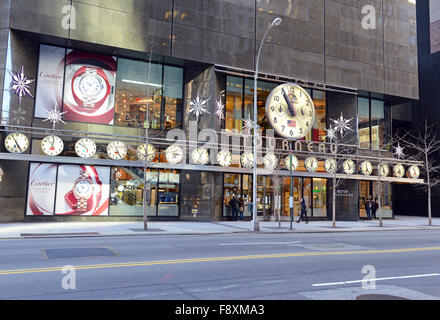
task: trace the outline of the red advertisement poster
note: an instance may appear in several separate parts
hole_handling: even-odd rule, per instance
[[[68,50],[66,55],[65,64],[65,77],[63,107],[65,121],[66,120],[102,124],[113,124],[115,96],[115,90],[117,63],[115,57],[97,54],[76,50]]]
[[[98,216],[108,215],[109,195],[110,167],[100,167],[80,165],[59,165],[58,172],[56,202],[55,215],[71,215]]]
[[[48,115],[48,111],[53,109],[56,104],[60,108],[62,105],[62,96],[64,73],[64,68],[65,48],[53,47],[54,46],[40,45],[40,51],[39,64],[37,82],[37,86],[35,102],[35,112],[34,116],[38,118],[46,118]]]
[[[26,215],[32,216],[49,215],[53,215],[55,198],[57,165],[53,164],[31,163],[30,167],[28,189],[27,206]]]

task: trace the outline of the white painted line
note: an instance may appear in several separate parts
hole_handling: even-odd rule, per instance
[[[283,244],[281,245],[288,244],[295,244],[303,242],[301,241],[293,241],[289,242],[260,242],[242,243],[221,243],[217,245],[224,246],[235,246],[252,245],[274,245]]]
[[[311,285],[315,287],[322,286],[326,286],[339,285],[357,283],[388,280],[399,279],[418,278],[423,277],[440,276],[440,274],[436,273],[435,273],[430,274],[412,275],[407,276],[403,276],[389,277],[372,279],[358,280],[339,282],[327,283],[313,284]]]

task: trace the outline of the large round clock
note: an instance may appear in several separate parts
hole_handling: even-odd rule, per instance
[[[209,154],[206,148],[201,147],[193,150],[191,154],[192,159],[195,164],[204,165],[206,165],[209,161]]]
[[[354,174],[356,169],[356,166],[353,160],[349,159],[348,159],[344,161],[342,166],[345,173],[348,174]]]
[[[361,171],[363,175],[367,176],[371,175],[373,171],[373,167],[370,161],[363,161],[360,166]]]
[[[27,136],[22,133],[16,132],[12,133],[10,133],[6,138],[4,142],[6,148],[9,152],[14,153],[22,153],[26,151],[28,149],[29,145],[29,141],[27,137]]]
[[[59,137],[54,135],[49,135],[51,136],[47,136],[42,140],[41,145],[41,147],[44,153],[51,156],[55,156],[60,154],[63,150],[64,146],[63,140]]]
[[[229,167],[232,163],[232,155],[230,151],[226,149],[222,149],[217,155],[217,160],[219,165],[225,167]]]
[[[285,168],[290,171],[294,171],[298,168],[299,162],[297,157],[293,155],[289,155],[285,157],[284,162]]]
[[[253,168],[254,164],[254,157],[252,152],[244,152],[241,157],[241,161],[242,167],[247,168]]]
[[[269,170],[275,170],[278,164],[278,159],[275,154],[271,153],[269,153],[265,155],[263,159],[264,167]]]
[[[416,179],[420,176],[420,170],[418,166],[417,165],[413,165],[409,167],[407,171],[407,175],[409,178]]]
[[[176,164],[182,161],[183,157],[183,152],[182,148],[178,145],[176,144],[174,144],[170,146],[165,150],[165,154],[167,162],[174,164]]]
[[[266,115],[270,124],[279,135],[288,139],[297,139],[302,138],[312,129],[315,118],[315,113],[313,101],[305,89],[295,84],[291,83],[284,83],[273,89],[266,100]]]
[[[327,158],[324,162],[324,166],[325,170],[329,173],[335,173],[337,169],[336,160],[333,158]]]
[[[405,169],[403,165],[399,163],[397,164],[393,167],[393,172],[395,177],[401,178],[403,177],[405,173]]]

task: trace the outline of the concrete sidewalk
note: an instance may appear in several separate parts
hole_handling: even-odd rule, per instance
[[[8,223],[0,224],[0,239],[43,237],[73,237],[96,236],[124,236],[155,235],[175,235],[208,234],[251,233],[252,222],[231,222],[227,221],[213,222],[163,222],[153,221],[148,223],[149,231],[143,230],[143,222],[139,221],[134,222],[130,221],[110,222],[38,222]],[[307,224],[303,223],[293,223],[293,230],[290,229],[290,222],[282,222],[280,229],[277,222],[260,222],[260,233],[318,233],[343,232],[410,230],[440,230],[440,218],[433,218],[433,225],[428,227],[428,219],[424,217],[398,216],[391,220],[383,220],[385,226],[379,227],[379,220],[354,222],[336,221],[336,227],[332,227],[332,221],[312,221]]]

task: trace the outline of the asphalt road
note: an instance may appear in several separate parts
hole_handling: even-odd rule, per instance
[[[366,294],[381,294],[409,299],[438,299],[440,295],[440,231],[355,232],[322,234],[235,234],[221,235],[101,237],[0,240],[0,299],[146,299],[235,300],[332,299],[351,300]],[[64,273],[62,269],[67,266],[74,266]]]

